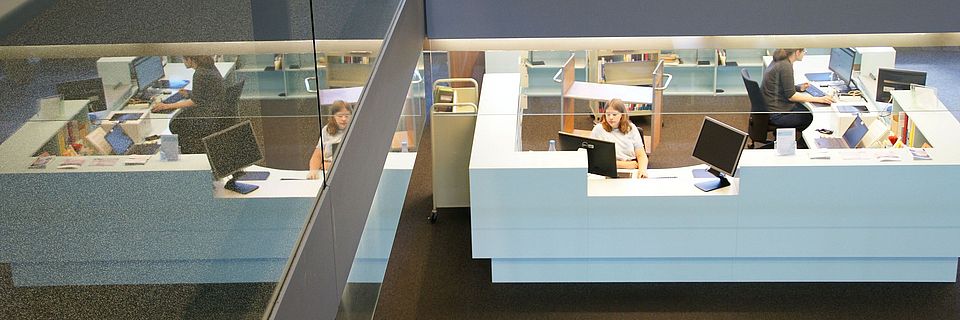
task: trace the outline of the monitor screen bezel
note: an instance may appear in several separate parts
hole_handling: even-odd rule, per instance
[[[844,85],[850,85],[852,78],[853,71],[856,60],[856,51],[850,48],[831,48],[830,62],[828,64],[828,68],[841,80],[844,82]],[[838,52],[850,56],[850,61],[849,68],[845,68],[844,70],[836,70],[833,63],[835,52]]]
[[[891,68],[878,68],[877,77],[876,76],[877,84],[875,98],[874,100],[878,102],[882,102],[886,103],[887,101],[881,99],[885,92],[884,89],[884,83],[889,80],[892,76],[899,76],[906,75],[918,77],[923,76],[923,83],[914,83],[920,85],[925,85],[928,76],[927,72],[914,70]]]
[[[736,173],[746,145],[748,134],[727,124],[705,115],[704,121],[701,125],[701,127],[697,135],[697,140],[694,145],[694,149],[691,156],[705,163],[714,169],[728,176],[735,176]],[[706,160],[696,156],[697,152],[696,153],[697,148],[700,144],[701,138],[702,138],[703,128],[706,121],[710,121],[736,133],[741,135],[741,140],[740,147],[733,165],[733,169],[729,172],[723,168],[719,168]]]
[[[134,64],[134,71],[136,75],[137,85],[139,90],[143,90],[147,89],[151,85],[161,79],[165,76],[165,71],[163,67],[163,59],[159,56],[144,56],[137,60]],[[147,83],[143,84],[144,81],[141,78],[140,67],[146,63],[152,60],[159,60],[160,72],[158,76]]]
[[[593,143],[594,149],[586,148],[588,159],[588,173],[600,175],[613,178],[617,178],[617,169],[616,148],[615,143],[599,139],[583,136],[561,131],[558,131],[559,137],[558,150],[563,151],[574,151],[580,148],[584,142]],[[564,143],[565,138],[577,140],[581,142],[576,148],[572,148]],[[602,155],[600,150],[611,150],[606,152],[611,160],[608,160]]]
[[[260,144],[250,120],[246,120],[244,121],[222,130],[204,137],[201,139],[204,146],[210,167],[215,180],[224,178],[232,175],[237,172],[243,171],[243,169],[263,160],[265,158],[259,148]],[[248,164],[242,166],[229,172],[221,172],[222,168],[218,168],[213,159],[214,158],[210,153],[209,142],[221,135],[226,134],[242,126],[249,126],[252,133],[253,141],[257,146],[258,156],[256,160],[252,161]]]

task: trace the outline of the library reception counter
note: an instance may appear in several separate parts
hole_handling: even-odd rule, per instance
[[[955,208],[955,182],[960,175],[960,142],[938,136],[960,137],[960,123],[947,112],[926,113],[940,118],[927,127],[917,124],[931,142],[936,141],[928,151],[933,160],[914,160],[906,149],[829,150],[830,159],[811,159],[812,150],[798,150],[794,156],[777,156],[773,150],[744,150],[733,186],[706,193],[696,188],[689,168],[651,169],[649,175],[674,178],[648,179],[594,179],[587,175],[587,158],[584,151],[520,151],[519,74],[485,74],[470,163],[472,257],[491,260],[493,282],[714,282],[865,281],[956,282],[960,240],[960,215]],[[897,154],[900,161],[880,162],[874,155],[881,150]],[[898,92],[894,98],[907,99],[910,93]]]
[[[144,164],[125,164],[129,156],[108,156],[54,157],[42,168],[31,168],[38,150],[50,147],[50,142],[69,121],[41,120],[34,118],[29,121],[0,146],[0,180],[5,194],[0,200],[0,229],[5,239],[0,245],[0,263],[10,263],[14,286],[250,282],[273,282],[278,281],[320,192],[323,180],[303,180],[307,171],[283,170],[253,166],[247,171],[269,171],[268,180],[247,182],[261,186],[258,190],[246,195],[223,190],[223,180],[213,181],[210,166],[206,154],[185,154],[177,161],[162,161],[159,154],[151,155]],[[365,266],[354,276],[355,282],[375,282],[382,278],[413,163],[416,153],[389,153],[368,223],[368,228],[357,257]],[[85,109],[86,101],[65,101],[65,109]],[[66,168],[61,165],[70,160],[83,160],[77,167]],[[154,123],[154,130],[165,130],[165,126]]]

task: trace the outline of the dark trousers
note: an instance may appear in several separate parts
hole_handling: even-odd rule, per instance
[[[801,134],[802,131],[809,127],[809,126],[813,120],[813,116],[808,109],[797,103],[790,113],[783,113],[771,114],[769,122],[777,128],[795,128],[796,130],[795,136],[798,142],[798,147],[803,148],[805,147],[804,141]]]

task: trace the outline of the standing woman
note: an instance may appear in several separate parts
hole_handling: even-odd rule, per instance
[[[332,118],[321,130],[321,136],[309,162],[309,168],[308,179],[318,179],[321,166],[324,171],[328,171],[332,165],[334,149],[332,145],[341,143],[350,121],[352,114],[352,110],[346,102],[337,99],[332,105],[331,110]]]
[[[768,111],[772,112],[769,122],[777,128],[793,128],[797,131],[795,135],[799,143],[803,143],[801,132],[811,124],[813,117],[809,110],[803,106],[801,102],[808,102],[829,104],[835,102],[831,96],[817,97],[800,93],[808,88],[811,84],[805,83],[795,86],[793,63],[802,60],[806,52],[804,48],[776,49],[773,55],[773,61],[767,68],[764,73],[761,89]]]
[[[612,99],[606,105],[605,113],[601,122],[594,127],[591,133],[591,137],[602,140],[614,142],[616,151],[617,168],[628,169],[638,169],[638,178],[647,178],[646,174],[648,162],[643,143],[643,139],[637,127],[629,121],[629,117],[626,113],[626,108],[624,103],[619,99]]]

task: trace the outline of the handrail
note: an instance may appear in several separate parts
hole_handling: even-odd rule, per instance
[[[436,113],[436,107],[441,106],[448,106],[452,107],[463,106],[468,106],[473,108],[474,109],[470,112],[475,112],[479,109],[478,108],[476,104],[471,102],[458,102],[454,103],[435,103],[431,106],[431,110],[432,108]]]
[[[306,77],[308,78],[304,78],[304,82],[305,88],[308,93],[316,93],[319,91],[315,89],[311,89],[310,85],[310,81],[313,80],[313,81],[317,81],[317,77]]]
[[[475,88],[478,88],[479,86],[476,80],[472,78],[445,78],[443,79],[438,79],[434,81],[433,85],[435,88],[438,83],[445,83],[464,82],[468,82],[472,83]]]
[[[660,59],[652,74],[655,78],[658,73],[662,73],[663,75],[667,77],[667,79],[662,87],[656,87],[653,89],[658,90],[666,90],[670,84],[672,80],[672,76],[671,74],[663,73],[664,64],[665,60]]]
[[[418,69],[415,69],[414,72],[414,79],[416,80],[412,80],[412,84],[418,84],[423,82],[424,80]]]
[[[575,58],[575,53],[571,53],[570,57],[568,58],[560,68],[556,74],[554,75],[553,80],[558,83],[562,83],[562,79],[560,79],[560,77],[564,68],[567,64],[571,62],[571,60]]]

